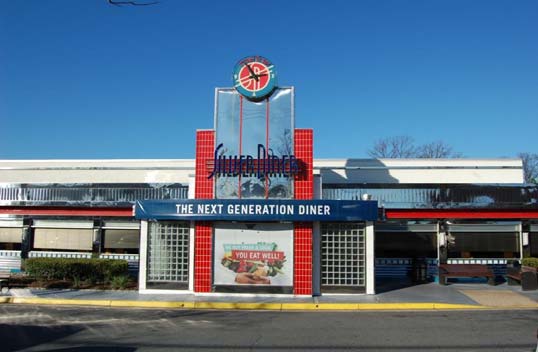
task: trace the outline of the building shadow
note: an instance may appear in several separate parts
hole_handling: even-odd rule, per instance
[[[31,325],[9,324],[0,324],[0,341],[2,341],[0,348],[3,352],[15,351],[47,343],[70,336],[83,330],[83,328],[79,326],[66,325],[58,326],[45,326]]]
[[[321,166],[320,171],[323,181],[324,187],[333,187],[348,188],[369,184],[398,184],[399,180],[390,174],[390,168],[380,159],[346,159],[344,166],[330,167],[326,167]]]
[[[0,324],[0,351],[7,352],[17,351],[54,342],[54,341],[59,340],[83,331],[84,327],[71,325],[51,326],[11,324]],[[138,348],[127,346],[119,346],[93,345],[91,346],[80,346],[72,347],[47,349],[42,351],[58,351],[69,352],[73,351],[86,352],[94,351],[101,352],[111,352],[115,351],[122,352],[133,352]],[[73,345],[80,344],[73,341]]]
[[[403,289],[421,284],[421,283],[414,282],[408,278],[376,278],[375,283],[375,288],[376,294],[379,294]]]
[[[133,352],[138,349],[135,347],[113,346],[99,345],[92,346],[84,346],[55,349],[45,350],[41,352],[54,352],[52,351],[59,352],[93,352],[91,351],[100,352]]]
[[[399,184],[399,180],[391,175],[389,167],[381,159],[347,159],[342,166],[332,167],[328,164],[320,169],[323,185],[323,193],[322,197],[327,199],[348,200],[357,200],[370,199],[378,202],[378,217],[380,221],[384,221],[384,217],[385,195],[384,188],[389,188]],[[380,293],[399,289],[411,286],[413,283],[405,278],[380,278],[376,277],[376,292]]]

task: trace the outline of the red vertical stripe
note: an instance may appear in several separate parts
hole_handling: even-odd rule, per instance
[[[294,142],[294,152],[302,167],[301,173],[294,178],[294,187],[295,199],[313,199],[313,133],[312,129],[295,129],[294,134],[295,135]]]
[[[212,262],[212,223],[208,222],[197,222],[195,226],[195,256],[194,264],[195,268],[194,289],[195,292],[211,292]]]
[[[243,155],[242,154],[242,145],[243,125],[243,97],[244,96],[240,95],[240,99],[239,124],[239,156]],[[241,169],[238,178],[238,198],[241,199],[241,173]]]
[[[295,294],[308,295],[312,295],[312,246],[313,228],[312,223],[295,223],[294,234],[294,290]],[[313,199],[313,133],[312,129],[296,129],[294,132],[294,153],[301,164],[302,168],[301,173],[294,178],[294,187],[295,199]]]
[[[211,292],[212,250],[212,223],[208,222],[195,222],[195,229],[194,286],[194,292]],[[215,135],[214,131],[197,131],[196,137],[195,188],[195,199],[210,199],[214,198],[214,186],[213,179],[207,179],[211,171],[207,169],[207,162],[213,159],[215,140]]]
[[[214,131],[210,130],[202,130],[196,132],[196,149],[195,172],[195,198],[200,199],[212,199],[214,190],[213,183],[213,179],[209,179],[208,177],[211,171],[207,167],[207,162],[213,159],[214,152],[215,136]]]
[[[407,209],[387,209],[385,213],[386,219],[538,219],[538,210],[501,209],[415,209],[411,210]]]
[[[0,214],[21,215],[57,216],[98,216],[109,217],[107,216],[116,217],[134,217],[133,208],[131,207],[126,208],[82,207],[72,207],[64,206],[60,207],[48,206],[0,206]]]
[[[295,223],[294,226],[294,293],[298,295],[312,295],[312,234],[313,230],[312,223]]]
[[[269,121],[270,115],[269,98],[267,98],[266,101],[266,152],[266,156],[265,154],[266,159],[267,159],[269,147],[269,139],[270,125]],[[266,200],[268,198],[269,184],[269,179],[267,175],[265,177],[265,196]]]

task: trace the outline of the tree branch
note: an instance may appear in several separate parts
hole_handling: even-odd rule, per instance
[[[141,3],[134,1],[124,1],[108,0],[108,3],[112,5],[119,6],[127,5],[136,6],[146,6],[153,5],[158,3],[158,1],[156,1],[148,3]]]

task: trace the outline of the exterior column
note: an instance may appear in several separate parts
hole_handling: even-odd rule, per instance
[[[373,222],[369,221],[371,222],[366,222],[366,234],[365,232],[366,238],[366,294],[375,294],[375,248],[374,227]]]
[[[194,292],[194,285],[195,273],[194,269],[195,245],[195,222],[190,220],[189,225],[189,291]],[[188,199],[195,199],[195,175],[189,175],[188,192]]]
[[[195,253],[194,258],[194,292],[206,293],[211,291],[212,267],[211,268],[213,251],[212,245],[213,227],[211,222],[197,221],[194,226],[195,228],[194,249]],[[213,179],[207,178],[210,173],[207,166],[208,161],[213,160],[215,139],[215,132],[212,130],[198,130],[196,133],[196,154],[195,169],[196,167],[194,197],[197,199],[214,199],[214,186]]]
[[[145,290],[147,286],[146,287],[147,279],[147,262],[148,254],[147,256],[148,242],[148,221],[141,221],[140,230],[140,239],[139,270],[139,290]]]
[[[301,222],[299,223],[295,223],[294,230],[294,293],[297,295],[312,295],[312,235],[313,229],[312,222]]]
[[[100,220],[94,220],[93,236],[92,249],[92,256],[98,258],[103,251],[104,249],[104,245],[103,238],[104,230],[102,230],[102,221]]]
[[[523,253],[524,249],[523,244],[523,226],[522,222],[519,222],[518,228],[519,236],[520,259],[520,263],[524,256]]]
[[[448,258],[448,242],[447,238],[448,226],[447,224],[443,222],[438,225],[438,265],[441,264],[447,264]]]
[[[313,244],[312,249],[313,253],[312,257],[313,261],[312,280],[312,296],[321,296],[321,237],[320,222],[313,222]]]
[[[312,256],[313,262],[312,279],[312,296],[321,296],[321,237],[320,222],[313,222],[313,244],[312,249],[313,254]],[[314,199],[322,199],[322,178],[318,171],[314,176]]]
[[[32,248],[32,245],[33,241],[31,228],[30,224],[25,223],[23,226],[22,230],[21,247],[21,259],[27,259]]]
[[[312,275],[313,229],[313,222],[298,222],[294,224],[294,293],[297,295],[312,295],[312,287],[313,279]],[[313,168],[313,129],[295,129],[294,134],[294,152],[302,167],[301,173],[294,178],[294,191],[295,199],[313,199],[314,195]]]

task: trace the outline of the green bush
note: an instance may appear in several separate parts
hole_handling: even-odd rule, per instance
[[[125,275],[120,275],[122,276],[115,276],[111,278],[110,283],[111,288],[115,290],[120,289],[125,289],[129,283],[129,277]]]
[[[523,258],[522,260],[522,264],[523,266],[527,266],[531,267],[538,268],[538,258],[530,257],[526,258]]]
[[[117,276],[128,275],[128,263],[124,260],[102,259],[85,259],[51,258],[30,258],[25,261],[25,270],[29,275],[34,277],[39,280],[68,280],[79,283],[83,281],[96,282],[109,282],[112,277]]]

